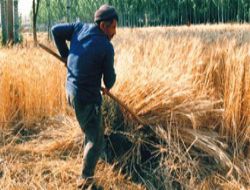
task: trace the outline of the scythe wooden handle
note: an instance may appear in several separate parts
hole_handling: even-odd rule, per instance
[[[38,43],[39,47],[40,47],[47,52],[52,55],[65,64],[66,64],[65,60],[62,58],[55,52],[48,47],[40,43]]]

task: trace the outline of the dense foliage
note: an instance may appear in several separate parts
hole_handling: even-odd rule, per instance
[[[41,0],[41,6],[39,18],[39,22],[46,24],[49,20],[53,22],[63,22],[68,20],[72,21],[81,20],[89,22],[93,21],[93,12],[102,4],[107,3],[115,6],[118,11],[120,18],[120,26],[132,26],[167,25],[176,25],[187,24],[229,22],[250,22],[250,0],[122,0],[124,1],[117,0],[70,0],[72,1],[65,0]]]

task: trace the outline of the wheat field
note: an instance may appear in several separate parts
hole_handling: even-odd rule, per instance
[[[98,163],[96,178],[99,183],[103,185],[105,189],[194,189],[250,189],[250,171],[250,35],[250,25],[231,25],[207,25],[172,27],[134,28],[127,28],[119,29],[113,42],[115,50],[115,67],[117,75],[117,81],[111,92],[143,119],[154,133],[153,141],[147,137],[135,138],[141,133],[139,129],[147,127],[139,124],[123,109],[116,110],[114,102],[106,97],[104,103],[104,121],[107,131],[114,128],[114,121],[121,113],[124,119],[118,119],[115,125],[123,125],[133,145],[128,154],[116,159],[116,163],[133,166],[129,174],[137,172],[136,166],[141,166],[146,172],[141,172],[137,180],[131,180],[115,165],[110,165],[102,161]],[[82,143],[82,135],[75,119],[73,111],[67,106],[64,89],[66,73],[64,66],[57,60],[38,47],[34,47],[30,41],[30,37],[26,34],[23,44],[12,48],[0,48],[0,123],[1,127],[0,144],[0,189],[12,190],[17,189],[76,189],[75,182],[81,169]],[[149,160],[143,162],[142,146],[148,147],[153,151]],[[53,43],[46,41],[45,34],[40,34],[38,39],[55,50]]]

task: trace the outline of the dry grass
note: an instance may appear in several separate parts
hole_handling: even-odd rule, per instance
[[[61,189],[76,189],[76,182],[80,172],[82,163],[82,151],[81,146],[82,138],[80,128],[76,127],[77,125],[76,121],[69,117],[65,116],[64,118],[54,118],[50,125],[46,124],[38,126],[33,126],[37,130],[31,135],[22,135],[18,134],[8,138],[12,139],[5,139],[10,143],[0,148],[0,154],[3,161],[0,166],[2,174],[0,184],[0,189],[8,189],[12,190],[17,189]],[[100,162],[97,167],[96,180],[109,190],[110,186],[114,189],[123,189],[119,187],[124,187],[127,189],[144,189],[139,186],[134,185],[128,181],[118,172],[114,172],[111,166],[108,165],[103,162]]]
[[[158,165],[151,168],[151,173],[155,178],[142,176],[141,182],[149,189],[173,189],[181,187],[188,189],[194,188],[203,189],[242,189],[250,187],[250,150],[249,146],[250,134],[250,25],[222,25],[218,26],[204,26],[157,28],[127,29],[118,30],[118,35],[114,40],[116,69],[117,73],[117,82],[112,92],[139,115],[149,122],[159,140],[152,145],[155,151],[154,156],[158,161]],[[81,164],[81,136],[76,123],[68,115],[73,115],[66,105],[64,90],[65,70],[56,60],[39,49],[31,47],[25,40],[24,46],[11,49],[1,49],[0,58],[0,119],[2,128],[0,153],[5,161],[1,164],[2,177],[0,183],[0,188],[9,189],[74,189],[76,180]],[[96,175],[99,182],[104,184],[105,189],[140,189],[141,187],[132,184],[125,179],[122,174],[115,172],[112,167],[100,162]],[[139,148],[146,142],[136,139],[130,153],[118,161],[125,163],[132,162],[141,162]],[[138,125],[134,124],[127,127],[126,132],[137,130]],[[127,121],[131,119],[128,114],[123,111]],[[109,120],[115,115],[106,117],[106,126]]]

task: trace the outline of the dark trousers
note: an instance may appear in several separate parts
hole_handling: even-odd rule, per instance
[[[82,174],[82,178],[86,178],[93,177],[94,175],[95,168],[98,160],[103,150],[104,136],[104,129],[102,123],[102,119],[101,108],[99,105],[93,104],[88,104],[86,105],[82,104],[80,100],[73,95],[69,93],[67,94],[68,102],[72,107],[73,107],[75,111],[76,117],[82,130],[85,135],[84,147],[83,164]]]

